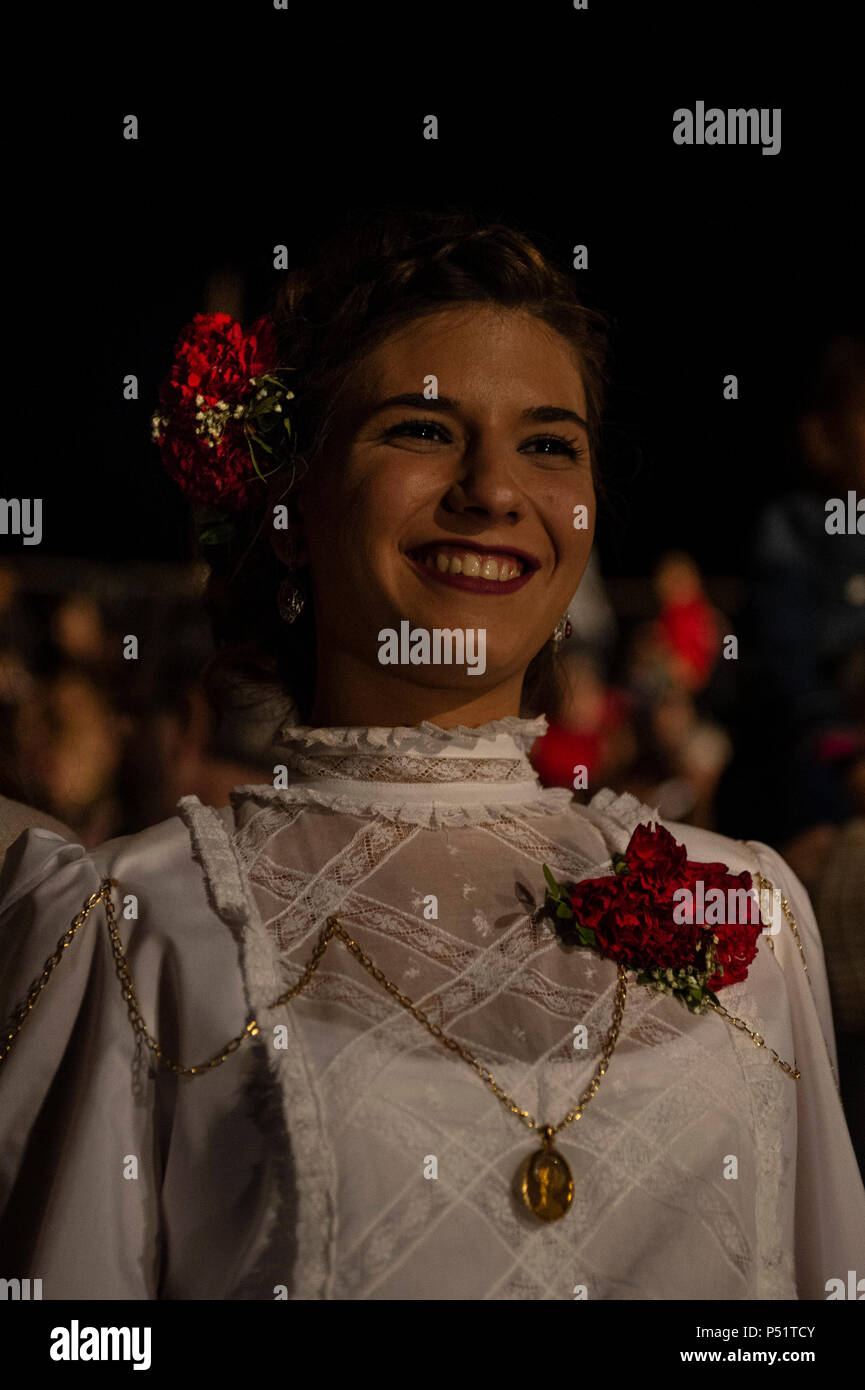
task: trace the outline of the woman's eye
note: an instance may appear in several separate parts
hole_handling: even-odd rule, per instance
[[[383,436],[385,440],[393,438],[404,437],[416,439],[425,442],[451,442],[451,437],[441,424],[435,420],[409,419],[397,423],[388,428]],[[563,455],[575,462],[586,453],[585,449],[577,446],[577,441],[553,434],[545,436],[538,436],[524,442],[520,447],[520,451],[537,452],[542,455]]]
[[[410,438],[423,439],[437,438],[445,442],[449,442],[449,437],[441,425],[436,421],[418,419],[402,421],[390,427],[385,434],[385,439],[405,435]]]
[[[548,435],[550,436],[536,437],[528,441],[520,448],[527,449],[532,445],[549,446],[541,448],[540,452],[547,453],[563,453],[573,460],[577,460],[585,453],[585,449],[578,447],[576,440],[569,440],[559,435]]]

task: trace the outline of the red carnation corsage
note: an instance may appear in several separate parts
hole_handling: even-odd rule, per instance
[[[280,378],[287,369],[279,366],[274,328],[268,317],[258,319],[247,332],[228,313],[197,314],[179,337],[171,372],[159,392],[159,409],[152,415],[152,438],[159,444],[163,465],[191,502],[199,508],[214,508],[220,513],[239,511],[248,506],[269,475],[287,461],[292,428],[284,404],[294,396]]]
[[[637,981],[675,996],[694,1012],[703,1012],[710,1003],[718,1005],[714,991],[744,980],[757,952],[758,937],[769,926],[762,920],[759,901],[748,872],[733,876],[724,864],[689,861],[685,850],[663,826],[637,825],[624,855],[613,856],[613,875],[561,887],[545,864],[543,868],[548,887],[543,911],[551,917],[563,945],[586,947],[637,972]]]

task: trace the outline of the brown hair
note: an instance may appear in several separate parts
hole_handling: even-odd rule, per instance
[[[351,369],[395,330],[413,320],[453,304],[483,303],[530,311],[570,342],[580,365],[586,397],[596,493],[604,500],[603,482],[597,471],[608,342],[608,319],[580,302],[571,280],[519,230],[462,212],[394,212],[384,210],[355,216],[323,245],[311,263],[290,272],[276,291],[270,308],[283,365],[291,368],[291,415],[297,473],[313,465],[328,435]],[[315,684],[315,624],[310,602],[295,625],[284,624],[277,611],[276,590],[287,572],[271,551],[269,523],[280,490],[274,484],[261,513],[246,519],[230,554],[212,571],[206,595],[219,651],[205,673],[207,689],[218,708],[227,683],[278,683],[291,699],[300,720],[308,720]],[[550,708],[554,665],[549,641],[528,666],[523,693],[523,713],[530,716]]]

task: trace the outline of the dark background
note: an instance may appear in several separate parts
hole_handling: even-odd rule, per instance
[[[247,284],[246,320],[260,313],[275,282],[271,247],[283,242],[299,256],[351,208],[383,203],[464,206],[514,222],[569,264],[575,243],[588,245],[589,271],[573,271],[588,300],[618,321],[607,442],[619,506],[597,536],[602,564],[609,575],[642,575],[665,546],[689,549],[709,575],[739,572],[760,506],[800,476],[791,423],[823,340],[862,324],[861,222],[855,214],[862,122],[858,90],[842,70],[853,41],[834,28],[839,8],[797,11],[768,5],[691,8],[600,4],[585,12],[549,2],[520,9],[447,7],[273,9],[269,3],[92,13],[73,25],[72,48],[52,102],[32,101],[13,151],[32,176],[12,224],[24,233],[21,262],[28,291],[25,321],[38,339],[22,384],[33,396],[24,444],[5,456],[3,495],[43,495],[44,539],[38,553],[110,560],[183,560],[189,555],[186,508],[161,472],[148,421],[179,330],[203,305],[207,280],[220,267],[241,272]],[[769,157],[757,146],[674,146],[672,111],[700,99],[709,107],[782,107],[782,151]],[[140,122],[137,143],[122,139],[122,118],[133,112]],[[139,375],[140,401],[122,400],[122,378]],[[726,373],[739,376],[739,401],[721,398]],[[422,139],[423,116],[438,115],[439,141]],[[3,537],[3,550],[22,553],[19,539]]]

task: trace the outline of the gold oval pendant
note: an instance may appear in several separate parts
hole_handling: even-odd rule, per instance
[[[521,1197],[528,1209],[540,1220],[548,1222],[560,1219],[566,1214],[573,1200],[574,1184],[570,1169],[564,1158],[550,1146],[545,1146],[525,1159],[518,1173],[518,1184]]]

